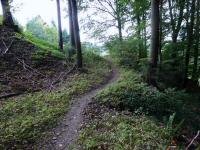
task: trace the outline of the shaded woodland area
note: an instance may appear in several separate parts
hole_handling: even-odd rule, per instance
[[[47,23],[40,15],[32,17],[25,25],[21,25],[15,17],[14,0],[1,0],[2,16],[0,14],[0,149],[84,149],[88,150],[95,149],[103,150],[162,149],[182,149],[191,150],[200,148],[200,41],[199,37],[200,31],[200,0],[62,0],[54,0],[57,17],[56,22]],[[67,14],[63,22],[62,14]],[[63,23],[69,24],[67,30]],[[65,10],[60,8],[65,3]]]

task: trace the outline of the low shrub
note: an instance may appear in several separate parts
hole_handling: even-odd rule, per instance
[[[141,76],[136,73],[132,71],[125,71],[123,70],[122,74],[118,82],[109,87],[98,94],[95,99],[101,102],[102,103],[112,107],[115,107],[121,109],[129,109],[130,111],[134,111],[139,108],[148,113],[156,116],[159,118],[164,116],[168,116],[174,113],[177,113],[177,116],[181,117],[185,111],[185,102],[188,100],[189,96],[183,91],[178,91],[174,89],[167,89],[163,92],[158,91],[156,88],[148,86],[148,85],[142,82],[142,80]]]
[[[121,41],[114,39],[111,41],[107,43],[106,42],[106,47],[109,51],[111,55],[120,66],[133,67],[134,67],[138,64],[139,60],[139,53],[141,52],[142,57],[141,55],[140,57],[144,58],[146,54],[145,54],[146,52],[141,40],[136,39],[132,37]]]

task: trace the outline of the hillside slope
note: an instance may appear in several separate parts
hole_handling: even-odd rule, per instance
[[[61,73],[69,70],[73,66],[67,66],[63,64],[64,54],[58,51],[53,51],[50,44],[44,48],[34,44],[31,40],[22,35],[23,34],[16,33],[11,29],[1,26],[0,29],[0,62],[1,60],[0,67],[0,98],[6,97],[10,95],[26,92],[36,91],[45,88],[50,88],[52,82],[58,78]]]

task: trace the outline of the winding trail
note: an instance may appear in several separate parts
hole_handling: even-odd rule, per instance
[[[98,92],[107,87],[118,79],[119,75],[119,73],[116,66],[110,61],[109,62],[112,67],[112,72],[110,77],[105,84],[99,86],[87,93],[80,97],[76,99],[75,100],[71,107],[71,108],[60,123],[53,131],[53,138],[49,140],[44,143],[39,145],[38,149],[49,150],[68,150],[73,143],[74,143],[77,138],[78,137],[80,128],[83,121],[83,114],[84,110],[92,100],[92,99]]]

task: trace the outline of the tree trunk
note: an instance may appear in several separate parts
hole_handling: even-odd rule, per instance
[[[160,1],[158,0],[152,0],[151,3],[151,53],[150,62],[149,73],[148,80],[149,84],[154,85],[152,86],[157,86],[156,81],[156,76],[158,60],[159,44],[159,16],[160,18],[159,11],[159,7]]]
[[[118,28],[119,36],[119,40],[122,41],[123,40],[122,31],[122,27],[121,18],[118,17],[117,21],[118,23]]]
[[[195,34],[196,42],[194,50],[194,58],[193,71],[192,78],[193,80],[197,80],[198,78],[197,71],[198,67],[198,63],[199,49],[199,43],[200,37],[199,39],[200,33],[199,35],[200,30],[200,26],[199,28],[200,22],[200,11],[199,13],[200,5],[200,1],[198,0],[197,1],[197,10],[196,8],[197,13],[195,14],[197,14],[196,27]]]
[[[159,21],[160,19],[159,32],[160,30],[159,37],[159,62],[160,68],[161,70],[162,60],[162,49],[163,35],[163,31],[162,33],[163,27],[162,29],[163,22],[162,24],[163,20],[163,16],[162,18],[163,12],[163,0],[160,0],[160,16]]]
[[[68,4],[69,18],[69,23],[70,37],[70,46],[68,51],[69,59],[71,59],[71,57],[74,53],[75,55],[75,47],[76,47],[75,43],[74,30],[72,16],[72,11],[71,0],[68,0]]]
[[[142,43],[141,42],[141,30],[140,26],[141,22],[139,14],[136,14],[137,26],[137,37],[139,41],[139,59],[142,58],[143,58],[142,44],[141,46]]]
[[[144,34],[144,58],[147,58],[147,35],[146,22],[146,15],[144,11],[143,16],[143,20],[145,21]]]
[[[152,4],[151,4],[152,9],[151,28],[151,35],[152,33],[151,38],[151,62],[152,66],[156,68],[157,67],[158,59],[159,43],[159,16],[160,18],[159,11],[159,0],[152,0]]]
[[[75,42],[77,53],[77,66],[78,68],[82,68],[82,55],[81,44],[80,40],[79,25],[78,20],[77,5],[76,0],[71,0],[72,12],[73,28],[75,40]]]
[[[59,41],[59,47],[63,52],[63,40],[62,29],[61,16],[60,4],[60,0],[57,0],[57,7],[58,21],[58,27]]]
[[[191,16],[190,23],[188,23],[188,28],[187,26],[188,30],[187,28],[188,43],[186,51],[185,62],[185,66],[184,81],[184,87],[186,87],[188,79],[188,72],[189,68],[190,54],[191,48],[193,44],[193,38],[194,40],[193,35],[194,22],[195,14],[195,0],[192,0],[191,13],[189,10],[188,15],[189,16]]]
[[[7,26],[12,28],[15,27],[15,26],[11,12],[10,7],[9,0],[1,0],[1,2],[3,13],[3,25]]]

